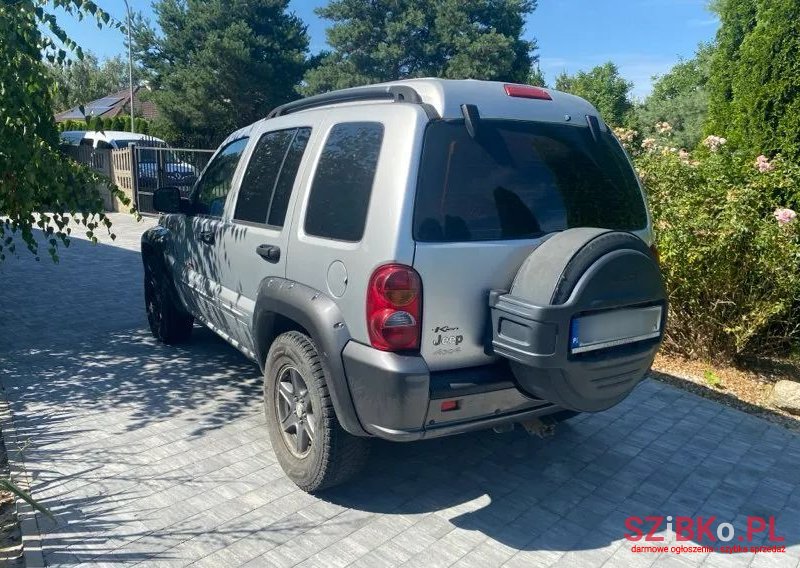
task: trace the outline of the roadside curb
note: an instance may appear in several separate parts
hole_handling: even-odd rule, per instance
[[[12,416],[5,389],[0,386],[0,427],[2,431],[7,453],[11,480],[21,489],[30,493],[31,483],[31,478],[25,467],[24,456],[24,440],[20,439],[12,421]],[[45,563],[42,551],[42,539],[38,521],[38,513],[27,503],[18,497],[15,502],[21,533],[24,563],[27,568],[43,568]]]

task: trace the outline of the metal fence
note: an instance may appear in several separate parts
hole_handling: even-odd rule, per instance
[[[190,191],[201,172],[213,154],[214,150],[174,148],[154,144],[146,146],[136,144],[133,148],[134,163],[132,170],[135,175],[134,187],[137,207],[141,213],[155,213],[153,206],[153,193],[157,188],[170,186],[179,188],[184,197],[188,197]]]
[[[156,213],[153,207],[153,193],[157,188],[171,186],[179,188],[184,196],[188,197],[192,187],[215,150],[175,148],[170,148],[161,140],[149,137],[118,149],[112,149],[110,144],[96,148],[91,145],[61,145],[62,151],[77,161],[91,167],[111,179],[133,202],[141,213]],[[109,193],[106,187],[98,187],[103,199],[106,210],[113,211],[127,210]]]

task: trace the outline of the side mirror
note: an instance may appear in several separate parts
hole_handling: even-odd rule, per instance
[[[176,187],[169,186],[157,188],[153,194],[153,207],[157,212],[164,213],[187,213],[189,208],[188,205],[188,200],[182,198],[180,190]]]

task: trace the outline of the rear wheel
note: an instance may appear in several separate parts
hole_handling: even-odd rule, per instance
[[[314,492],[343,483],[358,473],[366,462],[369,446],[369,440],[347,434],[338,423],[327,386],[327,378],[315,345],[309,337],[301,333],[292,331],[280,335],[272,344],[265,363],[264,396],[267,425],[273,449],[281,466],[289,478],[306,492]]]
[[[154,337],[165,344],[175,344],[183,342],[189,339],[193,326],[193,317],[183,309],[172,288],[172,284],[162,266],[156,261],[151,258],[145,260],[144,267],[145,277],[144,281],[146,309],[150,330]]]

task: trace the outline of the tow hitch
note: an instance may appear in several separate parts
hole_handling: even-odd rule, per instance
[[[548,418],[549,417],[539,418],[535,417],[528,421],[522,423],[523,426],[530,435],[535,435],[543,439],[551,437],[555,435],[556,422]]]

